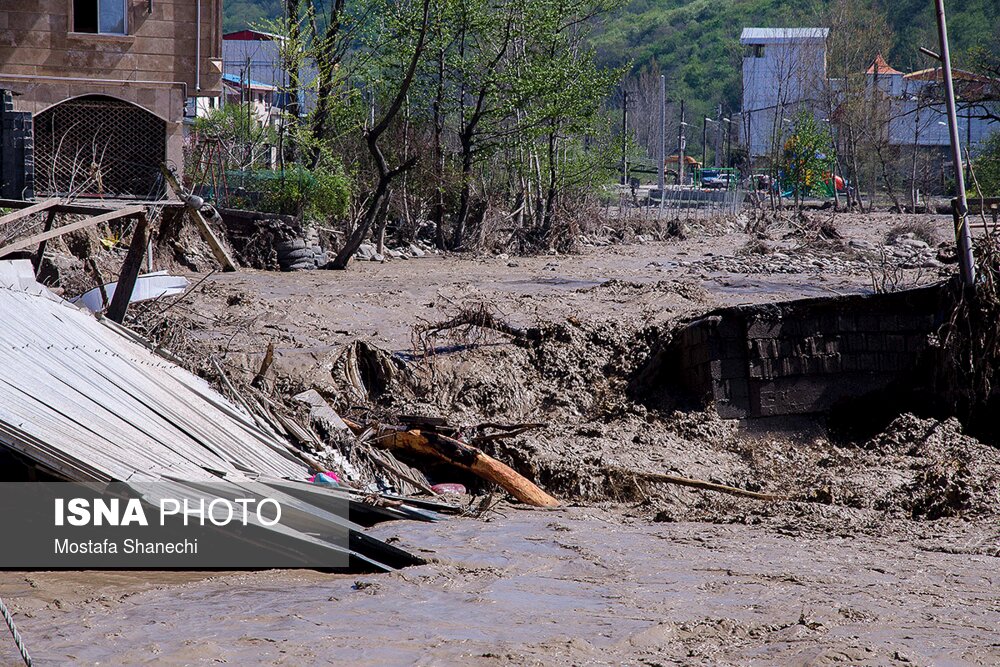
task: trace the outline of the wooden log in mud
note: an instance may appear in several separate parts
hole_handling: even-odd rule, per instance
[[[458,440],[435,432],[401,428],[378,424],[362,425],[345,418],[344,421],[356,435],[371,430],[373,437],[369,440],[373,444],[392,449],[397,449],[427,456],[470,471],[482,478],[498,485],[519,501],[537,507],[556,507],[560,502],[505,464],[491,457],[480,450]]]
[[[672,475],[629,470],[622,468],[615,468],[618,473],[631,476],[638,480],[654,483],[663,483],[682,486],[760,500],[773,502],[790,500],[786,496],[756,492],[702,480]]]

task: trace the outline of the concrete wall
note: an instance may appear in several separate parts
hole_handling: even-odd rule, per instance
[[[742,64],[742,81],[743,89],[741,135],[748,146],[752,157],[769,155],[775,142],[780,148],[786,131],[792,127],[782,122],[782,117],[790,118],[803,106],[819,108],[826,80],[826,53],[825,38],[784,37],[760,38],[747,37],[740,39],[744,53]]]
[[[891,294],[814,299],[760,306],[745,306],[715,311],[680,330],[671,348],[672,362],[682,384],[701,404],[712,404],[723,418],[752,418],[825,412],[847,398],[859,398],[885,388],[915,372],[928,345],[928,336],[942,323],[946,293],[941,285]]]

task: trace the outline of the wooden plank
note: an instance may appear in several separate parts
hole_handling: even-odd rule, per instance
[[[27,207],[0,217],[0,225],[12,223],[50,209],[61,202],[57,199],[49,199],[47,200],[33,204]]]
[[[216,259],[222,267],[224,272],[233,272],[238,270],[236,265],[218,239],[211,230],[204,218],[198,210],[190,206],[185,206],[185,210],[202,237],[210,247]],[[161,164],[161,170],[167,183],[178,196],[182,195],[183,191],[175,175],[165,164]]]
[[[144,214],[145,210],[144,206],[132,206],[93,217],[29,237],[0,248],[0,258],[17,251],[25,249],[40,243],[63,235],[70,232],[75,231],[113,220]]]
[[[112,300],[107,312],[107,317],[116,322],[122,323],[128,307],[142,263],[146,251],[149,238],[149,227],[145,213],[138,217],[129,248],[120,273]]]
[[[108,206],[95,206],[73,203],[68,203],[59,202],[50,209],[58,213],[70,214],[95,215],[113,211],[115,208]],[[21,200],[7,199],[0,199],[0,208],[5,208],[24,209],[35,205],[35,202]]]

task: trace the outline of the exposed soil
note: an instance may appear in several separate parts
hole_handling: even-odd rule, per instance
[[[358,262],[345,272],[215,274],[181,301],[136,307],[137,322],[211,377],[213,355],[233,377],[252,378],[270,341],[276,350],[268,381],[280,395],[316,387],[344,413],[441,415],[460,428],[487,422],[544,422],[547,426],[485,447],[570,505],[547,513],[502,505],[483,520],[459,518],[436,524],[395,524],[374,529],[434,558],[428,566],[362,581],[299,571],[217,575],[16,573],[0,574],[0,593],[15,610],[30,647],[46,662],[125,664],[141,662],[305,664],[354,661],[364,664],[748,664],[994,664],[1000,660],[999,605],[993,592],[1000,555],[1000,450],[964,435],[959,423],[901,415],[880,435],[862,442],[833,441],[819,420],[787,420],[761,429],[686,410],[643,384],[642,363],[668,339],[677,323],[718,306],[899,288],[938,280],[952,271],[947,244],[951,218],[932,216],[836,216],[820,213],[758,225],[751,235],[725,225],[687,228],[683,239],[584,248],[579,254],[532,257],[438,255],[383,263]],[[342,352],[357,339],[391,354],[393,373],[367,374],[360,388],[344,374]],[[644,472],[680,475],[789,498],[772,503],[644,481]],[[510,326],[507,333],[472,326],[427,333],[460,313],[483,308]],[[433,482],[463,480],[475,494],[492,491],[450,469],[427,470]]]

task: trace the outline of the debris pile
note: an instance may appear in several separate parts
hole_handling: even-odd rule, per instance
[[[27,469],[53,479],[82,482],[124,482],[143,497],[156,497],[163,485],[194,492],[211,483],[251,497],[281,497],[298,511],[281,523],[283,538],[297,540],[304,552],[341,551],[345,548],[316,532],[316,522],[331,521],[351,534],[350,561],[353,568],[384,570],[420,561],[401,550],[364,537],[360,525],[324,510],[324,496],[337,497],[371,520],[411,517],[432,520],[436,515],[418,511],[397,499],[390,508],[366,499],[370,492],[345,487],[324,488],[306,481],[310,475],[322,471],[282,436],[297,430],[293,422],[280,418],[262,420],[263,410],[242,410],[211,389],[208,384],[147,348],[135,334],[105,318],[99,319],[61,299],[34,281],[34,272],[29,260],[0,261],[0,391],[0,448],[20,457]]]

